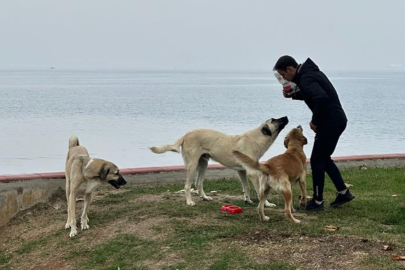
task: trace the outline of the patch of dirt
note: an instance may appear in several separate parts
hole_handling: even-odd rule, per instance
[[[66,260],[66,256],[72,251],[71,247],[63,245],[63,242],[72,241],[68,235],[70,231],[64,229],[67,216],[67,209],[65,192],[62,190],[54,194],[47,203],[41,203],[30,209],[21,212],[7,224],[0,228],[0,245],[1,255],[7,257],[13,255],[9,265],[14,269],[58,269],[62,270],[81,269],[76,266],[76,262]],[[119,234],[134,234],[144,239],[163,239],[172,232],[171,228],[163,225],[169,222],[169,218],[165,216],[153,217],[139,217],[135,220],[128,221],[128,218],[121,218],[116,220],[102,225],[92,224],[91,217],[101,211],[106,211],[107,206],[90,205],[90,230],[84,231],[80,231],[80,215],[83,205],[80,194],[77,203],[76,213],[78,229],[78,235],[74,240],[74,250],[87,250],[113,238]],[[160,195],[151,195],[145,194],[127,203],[134,204],[149,202],[157,202],[165,199]],[[93,201],[96,201],[108,194],[126,192],[123,190],[111,190],[105,191],[101,188],[100,192],[96,191],[93,197]],[[15,253],[25,247],[27,243],[36,243],[41,239],[46,239],[44,244],[36,245],[31,248],[29,252]],[[58,235],[54,237],[46,237],[59,232],[63,232],[63,235]],[[171,260],[169,255],[165,260]],[[0,269],[3,269],[1,263]],[[113,207],[121,207],[117,205]]]
[[[188,258],[182,258],[177,254],[173,253],[167,254],[165,250],[163,248],[162,253],[166,253],[163,259],[160,260],[156,262],[157,261],[147,260],[142,263],[149,269],[154,270],[155,270],[164,268],[165,266],[183,262],[188,260],[186,259]]]
[[[119,189],[112,189],[108,186],[99,186],[95,192],[93,192],[93,197],[92,195],[93,200],[96,200],[104,197],[109,194],[119,194],[127,192],[132,189],[128,188],[130,187],[122,187]],[[78,195],[78,199],[82,198],[84,194],[79,192]]]
[[[106,226],[99,227],[97,235],[108,235],[108,238],[114,238],[118,234],[134,234],[143,239],[150,240],[154,240],[163,239],[173,231],[171,227],[165,226],[164,230],[159,230],[164,224],[169,222],[169,218],[165,216],[153,217],[143,216],[136,220],[131,220],[130,222],[126,220],[118,220],[114,222],[106,224]],[[105,238],[102,240],[105,241]]]
[[[35,266],[30,270],[35,270],[54,269],[58,269],[71,270],[75,268],[72,266],[67,265],[66,263],[60,260],[51,260],[48,262],[46,262],[40,265]]]
[[[158,202],[163,200],[163,199],[162,195],[144,195],[140,197],[137,197],[136,199],[128,201],[131,203],[140,204],[145,203]]]
[[[251,259],[261,263],[267,263],[279,261],[291,263],[297,266],[304,265],[309,269],[359,269],[357,267],[364,258],[379,256],[389,257],[392,252],[383,250],[383,245],[387,243],[372,241],[365,239],[351,237],[327,235],[313,237],[305,234],[286,232],[274,232],[266,230],[261,230],[243,235],[238,235],[225,241],[229,241],[240,244],[240,248],[245,251]]]

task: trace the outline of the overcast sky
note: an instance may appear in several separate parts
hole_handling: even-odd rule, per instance
[[[208,69],[212,68],[260,70],[270,69],[281,54],[290,54],[300,62],[310,57],[324,69],[378,69],[397,68],[390,65],[405,65],[405,0],[277,0],[250,1],[227,0],[59,0],[0,0],[0,68],[101,68],[194,69]]]

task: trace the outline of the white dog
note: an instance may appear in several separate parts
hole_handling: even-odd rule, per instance
[[[195,203],[191,198],[191,188],[192,180],[197,176],[196,183],[199,195],[204,200],[212,200],[212,198],[207,196],[204,192],[203,187],[204,174],[208,165],[208,160],[211,158],[228,168],[236,170],[242,184],[245,202],[252,203],[249,194],[246,169],[242,166],[238,160],[234,158],[232,151],[239,151],[244,153],[255,160],[259,160],[269,148],[275,140],[280,132],[288,123],[288,117],[284,117],[277,119],[269,119],[258,127],[241,135],[227,135],[218,131],[207,129],[197,129],[189,132],[180,138],[172,145],[164,145],[157,147],[150,147],[151,151],[159,154],[171,151],[181,153],[184,161],[187,172],[186,185],[185,183],[186,201],[187,205],[195,205]],[[253,182],[257,193],[258,183]]]

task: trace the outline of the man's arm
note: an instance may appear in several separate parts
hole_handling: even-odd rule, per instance
[[[304,99],[303,95],[301,91],[299,91],[292,94],[292,99],[295,100],[304,100]]]
[[[313,102],[313,113],[312,120],[311,122],[316,126],[318,126],[320,120],[323,116],[326,108],[328,104],[329,97],[326,93],[325,91],[315,79],[308,76],[306,76],[301,79],[301,86],[304,90],[306,96],[311,98]]]
[[[288,93],[290,92],[283,89],[283,96],[286,98],[292,98],[294,100],[304,100],[303,96],[301,92],[302,91],[297,91],[293,93]]]

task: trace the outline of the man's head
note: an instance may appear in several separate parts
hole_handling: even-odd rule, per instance
[[[293,57],[286,55],[279,58],[274,67],[274,70],[278,70],[277,71],[284,79],[288,81],[292,81],[295,75],[298,65],[298,64]]]

